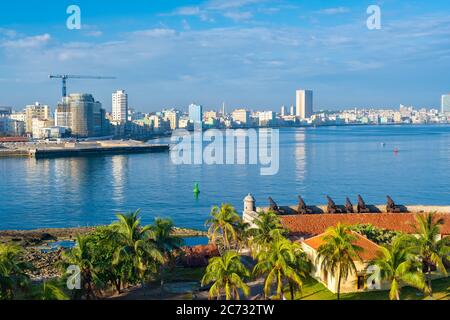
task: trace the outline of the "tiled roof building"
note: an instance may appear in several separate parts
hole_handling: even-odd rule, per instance
[[[413,233],[416,214],[402,213],[387,214],[382,213],[380,214],[322,214],[302,215],[280,216],[282,223],[293,235],[309,237],[324,233],[330,227],[334,227],[339,223],[348,225],[371,224],[376,227],[391,230],[399,231],[405,233]],[[450,215],[446,214],[437,214],[437,218],[443,218],[445,222],[441,229],[442,235],[445,236],[450,235]]]

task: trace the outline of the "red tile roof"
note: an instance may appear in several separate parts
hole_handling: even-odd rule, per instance
[[[380,247],[378,245],[359,234],[353,231],[353,233],[356,237],[354,244],[362,248],[362,251],[358,253],[362,261],[370,261],[377,258]],[[310,247],[317,251],[322,244],[324,244],[324,237],[326,236],[326,232],[320,235],[306,240],[303,242]]]
[[[408,233],[413,233],[414,229],[411,225],[416,223],[415,214],[403,213],[397,214],[321,214],[303,215],[281,216],[280,217],[282,224],[293,234],[304,236],[312,236],[321,234],[325,232],[327,228],[336,226],[339,223],[348,225],[367,224],[371,224],[377,227],[389,230],[393,230]],[[440,218],[444,218],[445,224],[442,226],[441,231],[443,235],[450,235],[450,214],[437,214],[436,216]]]

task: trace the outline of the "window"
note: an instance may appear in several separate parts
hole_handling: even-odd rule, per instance
[[[365,288],[366,279],[365,276],[358,276],[357,285],[357,289],[360,290],[366,289]]]

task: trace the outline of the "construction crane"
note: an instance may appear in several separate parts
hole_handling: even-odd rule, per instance
[[[67,98],[67,80],[70,79],[91,79],[98,80],[117,79],[114,77],[110,77],[92,76],[72,75],[49,75],[50,80],[51,79],[62,79],[62,93],[63,101],[66,96]]]

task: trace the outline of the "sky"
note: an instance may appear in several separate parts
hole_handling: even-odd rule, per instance
[[[340,109],[350,107],[397,107],[401,104],[423,107],[439,107],[441,95],[450,91],[450,2],[446,0],[423,1],[375,0],[326,0],[127,0],[18,0],[2,2],[0,6],[0,105],[11,106],[18,110],[36,101],[54,106],[60,100],[61,83],[48,78],[48,74],[62,74],[114,76],[116,80],[69,80],[68,91],[92,93],[108,111],[111,107],[111,92],[124,88],[129,94],[130,106],[146,112],[172,107],[184,109],[191,103],[201,104],[208,109],[218,109],[224,101],[229,109],[244,107],[256,110],[279,110],[280,106],[294,103],[296,89],[310,89],[314,91],[314,109]],[[68,30],[66,23],[69,16],[66,11],[69,5],[78,5],[81,10],[81,30]],[[369,16],[367,9],[372,4],[381,8],[381,30],[369,30],[366,23]]]

